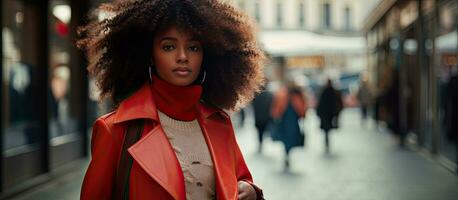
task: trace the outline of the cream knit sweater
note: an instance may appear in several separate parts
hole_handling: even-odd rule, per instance
[[[189,122],[185,121],[179,121],[171,118],[162,112],[158,111],[160,122],[164,131],[168,138],[175,152],[182,169],[185,180],[186,198],[188,200],[195,200],[216,199],[215,194],[215,178],[212,159],[200,127],[198,121],[194,120]]]

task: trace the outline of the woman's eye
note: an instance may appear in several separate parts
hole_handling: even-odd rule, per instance
[[[175,46],[173,45],[164,45],[163,44],[162,49],[166,51],[171,51],[175,49]]]
[[[194,46],[190,46],[189,49],[194,52],[198,52],[200,49],[200,47],[196,45]]]

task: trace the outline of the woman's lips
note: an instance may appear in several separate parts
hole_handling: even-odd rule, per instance
[[[185,67],[180,67],[176,68],[172,71],[176,74],[180,76],[186,76],[190,75],[192,71],[189,68]]]

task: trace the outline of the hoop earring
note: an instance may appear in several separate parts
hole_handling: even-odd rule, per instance
[[[206,72],[204,69],[204,71],[203,74],[204,72],[202,80],[200,83],[201,86],[204,82],[206,78]]]
[[[152,82],[152,77],[151,72],[152,74],[152,69],[151,64],[148,69],[149,71],[149,78],[151,84]]]

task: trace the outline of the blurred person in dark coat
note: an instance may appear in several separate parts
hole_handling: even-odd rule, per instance
[[[399,77],[397,70],[394,70],[392,74],[393,79],[391,83],[386,90],[382,95],[381,99],[384,109],[386,109],[386,120],[388,127],[394,135],[398,137],[399,141],[399,145],[402,147],[404,146],[405,134],[401,127],[400,120],[400,109],[399,102],[400,104],[399,85]]]
[[[368,108],[370,105],[372,101],[372,95],[371,91],[369,87],[368,81],[365,79],[363,79],[358,90],[357,97],[360,105],[361,111],[361,115],[364,123],[367,118]]]
[[[338,127],[337,123],[339,123],[337,119],[341,109],[342,109],[342,102],[340,94],[337,90],[335,90],[331,80],[328,79],[327,83],[322,92],[318,103],[317,110],[317,114],[320,119],[320,128],[324,131],[325,135],[325,149],[328,154],[329,152],[329,133],[331,129]]]
[[[448,123],[448,140],[457,142],[458,138],[458,67],[455,66],[452,70],[452,74],[450,79],[447,85],[448,101],[447,100]]]
[[[255,98],[252,103],[253,109],[254,111],[255,125],[257,129],[258,133],[258,138],[259,144],[258,149],[258,153],[262,153],[262,145],[264,133],[266,130],[270,122],[271,122],[270,109],[272,103],[273,97],[272,93],[263,88],[263,89]]]
[[[274,121],[274,129],[272,132],[272,137],[276,137],[284,144],[285,152],[284,168],[286,172],[289,170],[290,162],[289,155],[290,151],[293,147],[304,146],[304,134],[301,130],[299,125],[299,121],[301,118],[305,118],[305,114],[307,110],[306,99],[304,94],[302,88],[291,82],[287,87],[282,85],[276,92],[272,103],[271,112],[272,117]]]
[[[450,95],[450,98],[449,105],[451,105],[451,127],[450,127],[448,136],[450,140],[455,142],[455,146],[457,159],[458,161],[458,68],[456,65],[453,69],[451,78],[448,85],[448,91]],[[457,165],[456,173],[458,174],[458,167]]]

